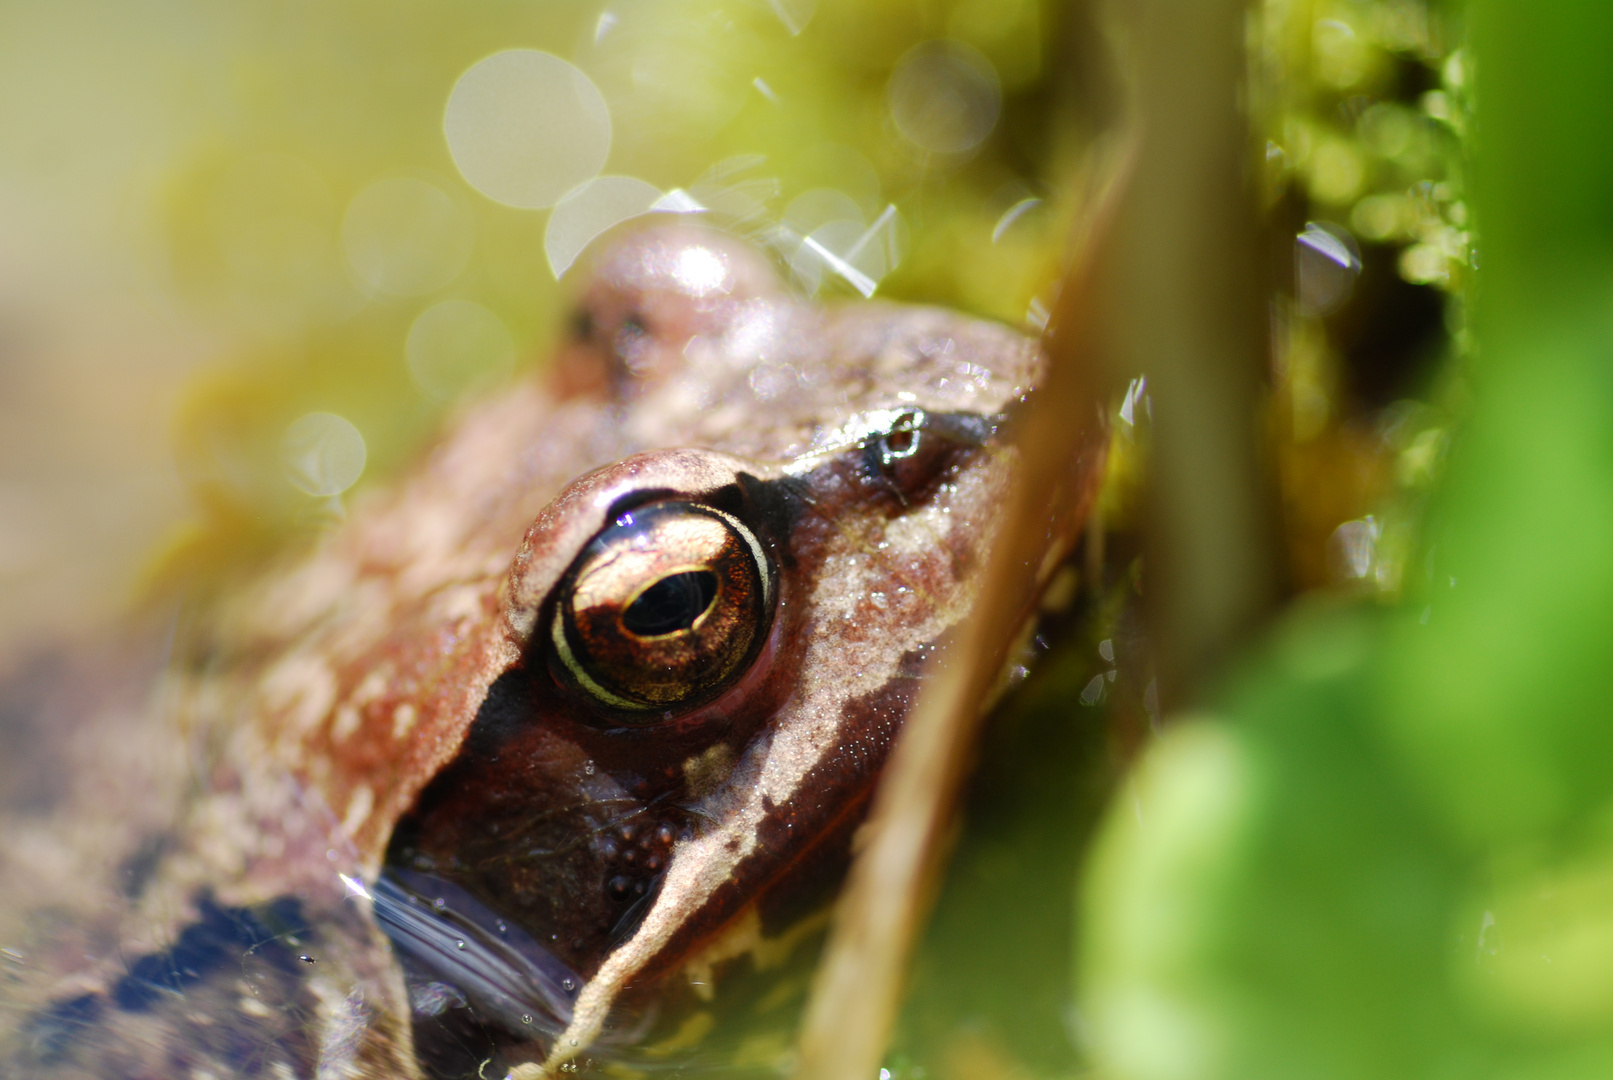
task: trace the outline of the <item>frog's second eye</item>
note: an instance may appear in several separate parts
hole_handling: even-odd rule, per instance
[[[563,581],[550,631],[561,677],[598,703],[614,709],[635,711],[664,710],[692,704],[716,694],[741,672],[766,635],[773,608],[773,568],[755,534],[733,515],[698,503],[669,501],[641,507],[620,515],[587,545]]]

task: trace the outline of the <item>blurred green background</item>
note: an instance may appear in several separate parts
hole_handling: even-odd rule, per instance
[[[1109,812],[1082,892],[1082,1016],[1102,1074],[1129,1077],[1595,1077],[1613,1071],[1613,863],[1608,709],[1610,456],[1609,219],[1609,77],[1602,58],[1613,39],[1613,19],[1597,4],[1516,5],[1480,0],[1467,6],[1471,47],[1445,63],[1476,74],[1469,187],[1483,269],[1471,278],[1472,321],[1454,324],[1465,353],[1451,393],[1465,403],[1447,467],[1398,572],[1399,600],[1378,606],[1313,598],[1297,603],[1197,719],[1179,721],[1147,754]],[[1427,247],[1452,251],[1450,240],[1426,239],[1401,254],[1402,274],[1422,278]],[[1349,222],[1366,232],[1378,208],[1357,202]],[[1446,105],[1460,81],[1446,70]]]
[[[783,227],[848,245],[889,206],[896,209],[869,246],[881,295],[926,298],[1018,322],[1056,274],[1060,178],[1078,157],[1090,124],[1077,123],[1084,70],[1054,71],[1066,13],[1034,0],[867,4],[841,0],[642,0],[610,3],[377,4],[11,3],[0,10],[0,297],[4,305],[5,465],[14,526],[0,541],[0,584],[7,600],[50,623],[91,620],[160,535],[176,546],[175,573],[187,578],[274,541],[311,509],[285,476],[280,443],[288,424],[311,410],[341,415],[363,435],[367,479],[383,476],[417,448],[460,391],[543,361],[559,328],[563,294],[544,251],[550,211],[488,199],[459,174],[445,137],[445,109],[457,79],[480,60],[507,50],[542,50],[576,63],[603,95],[609,114],[603,162],[563,138],[530,162],[557,171],[561,191],[598,173],[635,178],[662,191],[697,189],[721,223],[758,237]],[[439,359],[440,379],[411,377],[406,346],[418,317],[452,300],[486,347]],[[893,70],[915,44],[944,38],[957,53],[909,65],[905,138],[888,101]],[[953,75],[978,132],[929,106]],[[469,119],[493,143],[515,123],[496,97]],[[830,294],[856,295],[837,275],[806,266],[802,284]],[[50,565],[117,563],[89,587]],[[1005,211],[1029,199],[1016,218],[999,231]]]

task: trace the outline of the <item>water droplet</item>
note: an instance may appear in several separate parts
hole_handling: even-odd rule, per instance
[[[579,69],[556,55],[536,50],[520,49],[499,52],[473,65],[456,81],[445,110],[444,130],[454,162],[466,180],[485,196],[507,205],[537,209],[555,205],[566,193],[598,174],[609,153],[612,131],[609,109],[597,86]]]
[[[353,485],[363,472],[366,460],[366,446],[362,435],[351,422],[334,413],[316,412],[304,415],[289,425],[282,439],[282,458],[290,482],[305,493],[317,497],[334,497]]]
[[[586,775],[594,775],[596,768],[595,764],[591,759],[584,764],[584,771]]]
[[[569,977],[567,977],[562,980],[562,985],[563,989],[569,992],[575,989],[575,981]]]
[[[455,945],[458,949],[462,950],[466,948],[466,942],[461,939],[456,939]]]
[[[529,1014],[523,1014],[521,1018],[523,1024],[530,1025],[533,1021],[533,1017]]]

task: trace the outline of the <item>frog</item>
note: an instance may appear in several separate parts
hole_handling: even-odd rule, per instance
[[[780,935],[843,871],[884,764],[929,670],[972,608],[1021,449],[1015,420],[1047,375],[1045,350],[1018,330],[944,309],[870,301],[814,302],[795,293],[758,248],[701,222],[656,220],[624,226],[596,244],[566,336],[543,370],[462,408],[410,470],[355,497],[342,524],[203,603],[179,607],[160,634],[83,659],[68,700],[33,707],[31,732],[65,776],[44,807],[7,802],[1,853],[5,1073],[50,1077],[538,1077],[629,1057],[678,1004],[709,996],[711,980]],[[1101,482],[1104,438],[1095,412],[1045,521],[1047,568],[1070,552]]]

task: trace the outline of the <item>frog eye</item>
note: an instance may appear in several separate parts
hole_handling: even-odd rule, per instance
[[[560,676],[600,704],[624,711],[666,710],[708,698],[730,683],[754,654],[765,636],[773,609],[774,571],[758,538],[737,517],[701,503],[670,501],[640,507],[621,514],[587,545],[564,580],[550,629]]]

